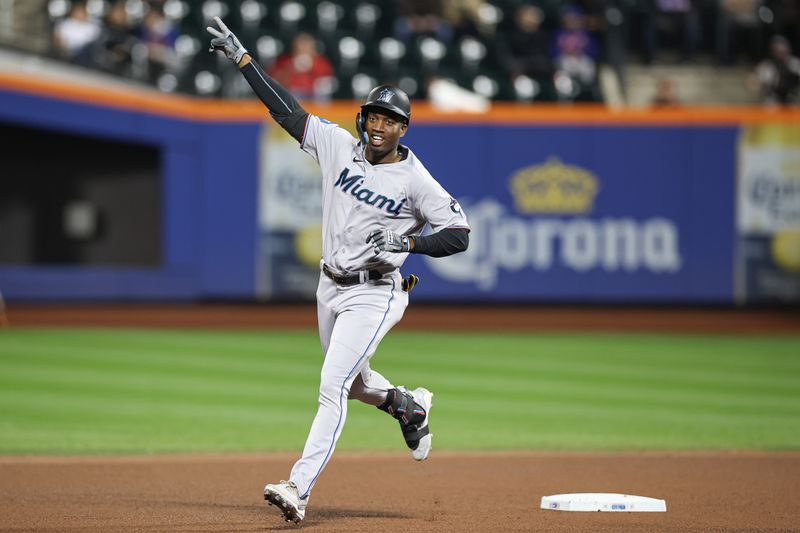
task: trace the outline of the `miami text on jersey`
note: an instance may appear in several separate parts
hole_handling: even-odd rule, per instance
[[[406,201],[406,198],[399,202],[369,189],[360,187],[365,177],[361,175],[355,175],[349,176],[349,169],[345,168],[341,173],[334,185],[339,187],[345,192],[349,192],[358,200],[379,209],[385,209],[390,214],[398,215]]]

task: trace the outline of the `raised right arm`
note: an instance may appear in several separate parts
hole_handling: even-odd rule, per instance
[[[291,94],[280,84],[268,75],[264,71],[258,63],[251,60],[250,54],[245,54],[239,64],[240,71],[243,75],[255,93],[269,110],[272,117],[293,137],[302,143],[308,113]]]
[[[215,17],[219,30],[207,26],[207,30],[214,36],[210,44],[210,51],[222,51],[228,58],[237,63],[241,72],[257,96],[268,109],[272,117],[295,139],[302,143],[308,114],[288,90],[264,72],[260,65],[254,61],[236,37],[219,18]]]

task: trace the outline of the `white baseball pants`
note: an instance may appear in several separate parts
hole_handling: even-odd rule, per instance
[[[345,423],[348,399],[357,399],[376,406],[385,401],[387,391],[394,386],[380,374],[370,369],[369,361],[383,337],[401,319],[408,304],[408,294],[402,290],[402,278],[398,270],[382,279],[345,287],[339,285],[322,273],[317,292],[319,333],[325,358],[321,373],[318,410],[311,427],[301,458],[293,467],[290,478],[298,487],[301,498],[306,498],[332,455]]]

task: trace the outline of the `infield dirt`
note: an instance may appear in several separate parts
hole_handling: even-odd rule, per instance
[[[297,526],[283,522],[278,511],[262,500],[263,484],[285,478],[295,455],[234,456],[173,456],[90,458],[0,458],[0,530],[9,532],[116,531],[255,531],[298,530],[328,532],[502,532],[506,531],[627,532],[798,531],[800,516],[796,498],[800,487],[800,453],[714,453],[567,454],[536,452],[471,454],[435,453],[424,463],[415,463],[406,453],[389,454],[336,454],[316,486],[304,522]],[[540,510],[541,496],[570,492],[620,492],[666,499],[667,513],[581,513]]]

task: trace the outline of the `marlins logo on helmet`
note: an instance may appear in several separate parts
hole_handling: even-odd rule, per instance
[[[380,93],[377,99],[378,100],[384,102],[390,102],[391,100],[394,95],[393,91],[387,88],[384,88]]]

